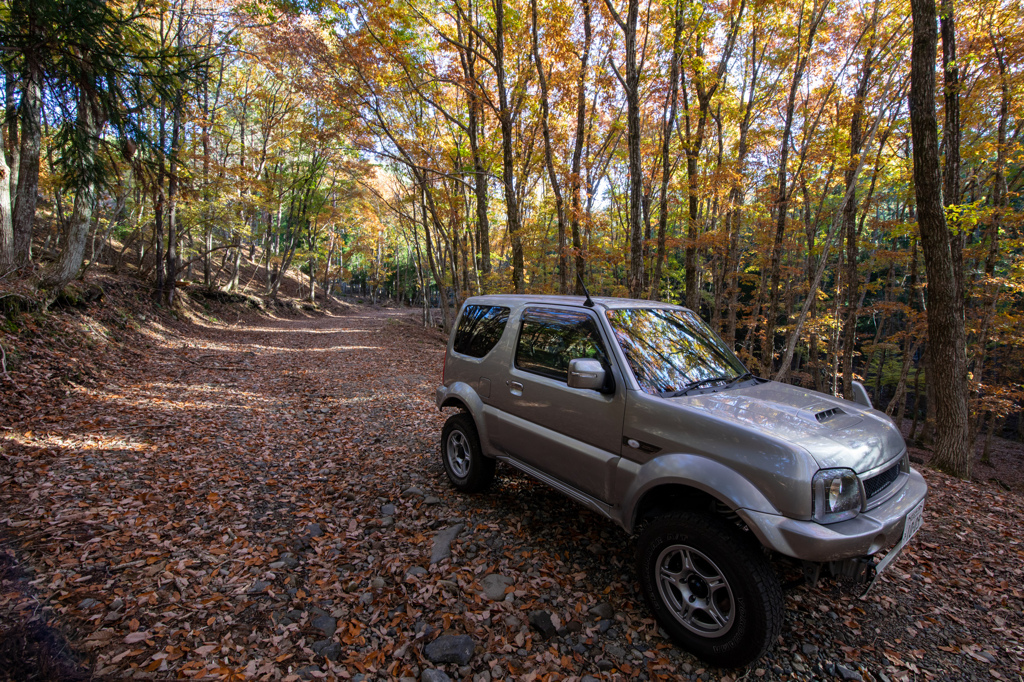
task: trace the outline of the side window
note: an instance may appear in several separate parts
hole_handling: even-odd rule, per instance
[[[607,358],[601,338],[594,321],[585,314],[566,310],[531,308],[524,312],[515,355],[515,366],[520,369],[562,381],[567,381],[569,360],[579,358],[599,359],[607,368]]]
[[[464,309],[458,325],[453,345],[453,350],[458,353],[478,358],[485,357],[500,339],[507,323],[510,309],[506,307],[473,305],[468,305]]]

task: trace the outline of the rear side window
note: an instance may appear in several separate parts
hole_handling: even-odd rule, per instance
[[[510,309],[506,307],[494,306],[468,305],[464,309],[458,325],[453,345],[453,350],[458,353],[472,357],[481,358],[487,355],[500,339],[508,320]]]
[[[594,321],[586,314],[573,311],[553,309],[528,309],[524,314],[515,357],[515,366],[520,369],[563,381],[567,381],[569,360],[579,358],[599,359],[607,368],[607,358],[601,338]]]

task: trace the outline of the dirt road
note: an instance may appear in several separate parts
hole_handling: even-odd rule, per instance
[[[410,311],[355,308],[348,315],[188,327],[171,332],[154,323],[142,329],[149,346],[116,353],[101,385],[75,388],[61,404],[37,405],[19,421],[5,420],[0,482],[0,522],[5,546],[32,575],[3,585],[0,607],[6,618],[39,602],[41,616],[67,632],[71,644],[100,678],[382,679],[387,678],[492,680],[518,678],[765,679],[1019,679],[1023,663],[1021,498],[927,473],[933,491],[922,533],[867,602],[830,583],[787,590],[787,618],[779,645],[765,659],[741,671],[710,670],[660,637],[635,588],[631,542],[624,532],[536,483],[505,470],[491,494],[469,497],[449,490],[435,450],[444,416],[432,404],[445,347],[439,334],[419,327]]]

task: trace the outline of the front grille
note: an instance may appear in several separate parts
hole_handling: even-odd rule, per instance
[[[892,484],[898,477],[900,470],[900,463],[897,461],[893,466],[879,474],[871,478],[864,481],[864,487],[869,500]]]

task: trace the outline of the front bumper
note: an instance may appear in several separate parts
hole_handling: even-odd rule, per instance
[[[782,516],[742,509],[736,511],[765,546],[788,556],[807,561],[820,562],[838,561],[849,558],[872,555],[894,544],[901,539],[908,514],[927,494],[927,485],[919,472],[911,469],[908,479],[902,489],[883,504],[846,521],[829,525],[822,525],[816,522],[797,520]]]

